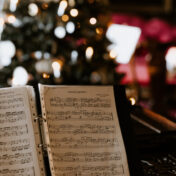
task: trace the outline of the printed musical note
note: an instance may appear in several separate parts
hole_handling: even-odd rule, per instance
[[[44,128],[46,131],[46,139],[48,146],[48,151],[51,166],[51,172],[57,176],[70,176],[74,175],[81,176],[129,176],[129,172],[122,138],[116,110],[113,91],[113,87],[75,86],[42,86],[41,90],[43,114],[46,118],[46,122]]]
[[[65,137],[58,139],[51,137],[50,139],[51,143],[50,147],[53,148],[69,148],[84,149],[89,148],[87,149],[96,148],[103,148],[108,147],[106,148],[113,147],[118,147],[118,139],[116,138],[110,138],[90,137],[84,136],[80,138],[69,137]],[[51,144],[55,143],[54,144],[54,145]]]
[[[3,176],[8,176],[17,175],[20,176],[18,175],[23,176],[35,176],[35,172],[34,167],[25,167],[27,168],[17,169],[0,169],[0,175]]]
[[[53,111],[51,112],[47,111],[47,118],[48,120],[52,120],[54,119],[55,121],[66,120],[83,121],[88,121],[92,120],[97,121],[112,121],[113,119],[113,114],[110,112],[100,111],[96,110],[98,111],[93,110],[95,111],[82,110],[79,110],[75,111],[61,111],[53,112]]]
[[[33,127],[29,122],[30,115],[28,111],[30,109],[28,100],[26,97],[28,96],[27,89],[23,87],[24,88],[16,88],[0,89],[0,176],[33,176],[40,175],[36,171],[36,167],[38,167],[35,154],[34,153],[34,142],[35,141],[31,140],[32,135],[31,135]],[[35,160],[34,157],[35,156]]]
[[[119,164],[121,165],[116,164],[112,164],[108,166],[107,165],[103,165],[89,166],[83,166],[79,165],[75,167],[74,166],[66,167],[57,167],[56,165],[55,169],[56,173],[58,171],[60,172],[56,175],[58,176],[65,176],[76,175],[80,175],[81,172],[81,176],[106,176],[123,176],[124,174],[124,170],[123,165]]]

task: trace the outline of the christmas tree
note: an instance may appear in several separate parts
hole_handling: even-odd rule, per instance
[[[108,26],[109,18],[107,7],[107,2],[103,0],[60,0],[51,1],[21,0],[15,0],[16,4],[9,4],[5,10],[5,14],[4,17],[5,21],[1,44],[0,48],[2,48],[4,54],[0,54],[1,63],[0,76],[0,82],[1,86],[13,85],[24,84],[29,84],[34,85],[38,83],[55,84],[117,84],[122,75],[117,73],[116,70],[117,64],[112,54],[106,49],[110,43],[106,37],[106,31]],[[5,56],[9,53],[8,57]]]

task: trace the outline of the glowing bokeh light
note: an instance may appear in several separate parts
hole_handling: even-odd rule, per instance
[[[129,99],[131,103],[131,105],[135,105],[136,103],[136,99],[134,97],[130,97]]]
[[[42,52],[40,51],[36,51],[34,54],[35,58],[39,60],[40,59],[42,58]]]
[[[97,22],[96,18],[92,17],[92,19],[91,17],[89,21],[91,25],[95,25]]]
[[[62,18],[62,21],[67,22],[69,20],[69,16],[68,15],[64,15],[60,18]]]
[[[96,28],[96,33],[100,35],[104,34],[103,33],[103,29],[101,28]]]
[[[3,66],[8,66],[11,62],[11,58],[15,55],[16,49],[14,44],[10,41],[1,41],[0,44],[0,65]]]
[[[130,60],[135,50],[141,33],[141,29],[137,27],[129,26],[125,25],[113,24],[109,26],[109,27],[106,34],[107,37],[112,43],[108,48],[110,51],[113,50],[116,52],[116,59],[118,63],[127,64]]]
[[[87,46],[86,53],[86,57],[89,61],[92,57],[94,52],[93,48],[89,46],[88,48]]]
[[[117,54],[115,50],[112,49],[109,53],[109,55],[112,59],[116,58]]]
[[[77,9],[72,9],[70,10],[70,14],[73,18],[74,17],[78,16],[78,12],[79,13]]]
[[[170,47],[167,52],[165,57],[166,61],[166,67],[168,71],[174,71],[172,70],[176,69],[176,46],[172,47]]]
[[[56,37],[61,39],[65,37],[66,33],[66,31],[64,27],[60,26],[59,26],[55,28],[54,33]]]
[[[44,79],[49,79],[50,77],[50,75],[46,73],[42,73],[44,74],[42,75]]]
[[[78,52],[75,50],[74,49],[71,53],[71,60],[72,64],[75,64],[77,61],[78,56]]]
[[[67,9],[68,4],[66,0],[62,0],[59,5],[57,13],[58,16],[62,16],[64,14],[66,7]]]
[[[12,84],[12,86],[22,86],[27,84],[28,80],[28,74],[25,68],[24,68],[20,66],[16,67],[13,73]]]
[[[66,28],[67,32],[71,34],[72,33],[75,31],[75,24],[74,23],[70,21],[70,23],[69,21],[66,25]]]
[[[17,18],[13,15],[9,15],[7,18],[7,22],[10,23],[15,23],[16,19]]]
[[[28,12],[30,16],[36,16],[37,15],[39,10],[37,5],[34,3],[30,3],[32,4],[29,4],[28,8]]]
[[[52,63],[52,65],[54,76],[55,78],[59,78],[61,75],[61,64],[59,62],[55,61]]]
[[[10,11],[14,12],[15,10],[16,12],[16,8],[17,6],[18,0],[10,0],[10,8],[9,6]]]

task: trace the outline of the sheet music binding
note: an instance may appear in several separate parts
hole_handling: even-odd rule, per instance
[[[40,170],[42,175],[40,176],[46,176],[46,173],[44,165],[44,160],[43,155],[44,151],[44,147],[40,147],[38,146],[42,146],[40,145],[45,146],[45,143],[44,145],[42,141],[41,132],[40,123],[36,123],[37,121],[40,122],[42,118],[42,117],[37,115],[36,105],[35,94],[35,93],[32,88],[28,86],[27,89],[28,89],[28,93],[30,102],[29,101],[31,113],[32,114],[33,122],[32,120],[33,124],[35,137],[36,146],[37,146],[36,148],[38,152],[37,152],[40,164]]]

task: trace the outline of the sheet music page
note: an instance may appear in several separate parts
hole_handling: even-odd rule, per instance
[[[40,89],[43,115],[46,119],[45,127],[46,137],[46,141],[48,145],[48,151],[52,176],[73,176],[77,175],[82,176],[130,176],[129,172],[126,154],[116,111],[113,87],[111,86],[49,86],[39,85]]]
[[[6,88],[0,89],[0,175],[3,176],[41,176],[41,174],[37,154],[33,127],[32,122],[30,110],[29,99],[27,89],[26,87],[21,87],[17,88]]]

